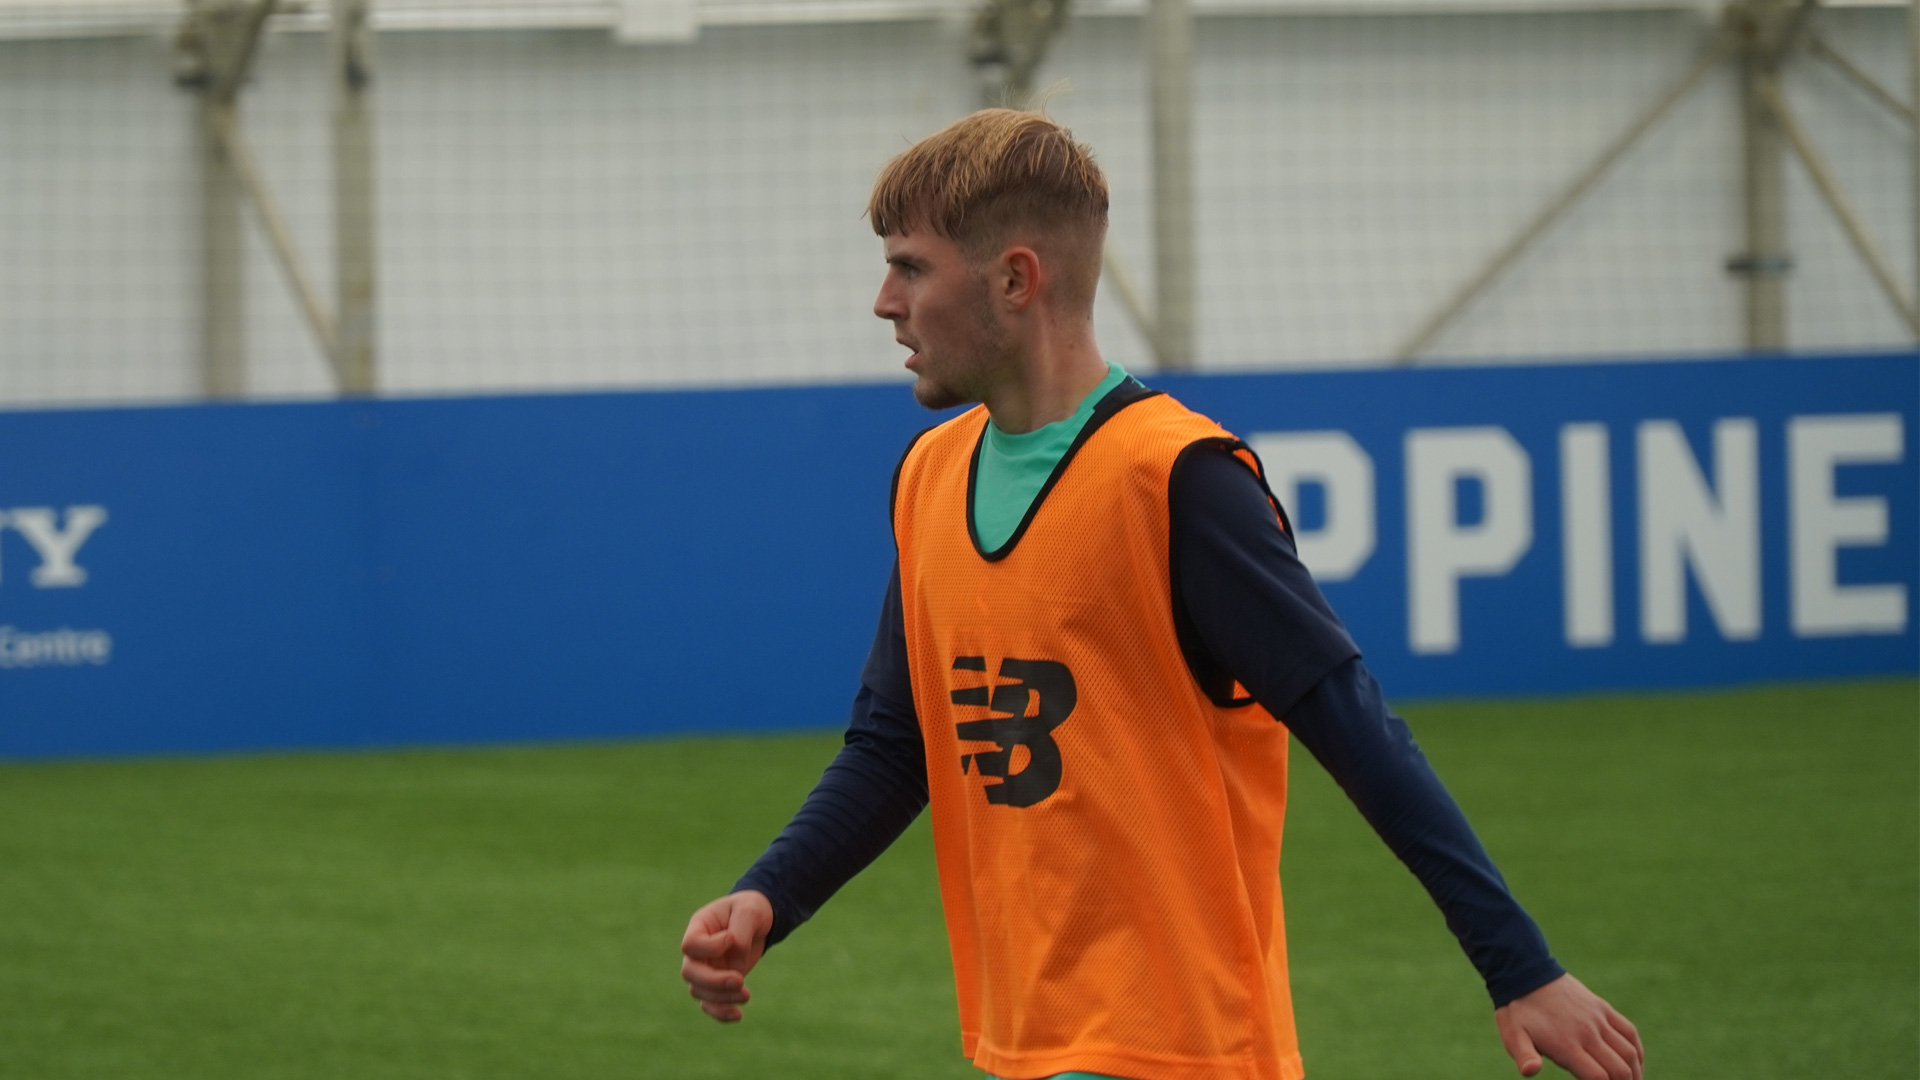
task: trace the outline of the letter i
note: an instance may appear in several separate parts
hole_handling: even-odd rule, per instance
[[[1615,635],[1611,532],[1611,502],[1608,431],[1602,423],[1563,425],[1560,434],[1563,561],[1564,627],[1567,644],[1576,647],[1598,647],[1612,644]]]

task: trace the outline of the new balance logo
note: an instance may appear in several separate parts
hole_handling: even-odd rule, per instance
[[[957,723],[957,736],[963,742],[992,742],[998,749],[963,754],[960,761],[963,775],[973,769],[991,781],[983,788],[989,804],[1026,808],[1043,801],[1057,790],[1062,777],[1062,757],[1051,732],[1069,717],[1077,702],[1077,689],[1069,668],[1055,661],[1004,658],[998,668],[1000,683],[961,687],[950,691],[950,701],[957,706],[985,707],[993,716]],[[952,671],[986,673],[986,657],[964,656],[954,659]]]

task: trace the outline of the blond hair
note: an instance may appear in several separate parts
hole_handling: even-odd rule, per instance
[[[1089,147],[1074,140],[1070,131],[1041,114],[996,107],[975,112],[911,146],[882,168],[866,210],[875,233],[882,237],[926,228],[955,243],[976,261],[990,256],[1017,233],[1033,233],[1054,247],[1064,296],[1091,304],[1107,222],[1109,198],[1107,182]]]

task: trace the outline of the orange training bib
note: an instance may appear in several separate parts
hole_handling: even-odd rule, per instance
[[[1007,547],[990,559],[977,548],[968,519],[973,461],[988,414],[979,407],[928,432],[909,449],[897,476],[894,517],[913,695],[926,741],[934,836],[959,1000],[964,1052],[996,1077],[1027,1078],[1081,1070],[1151,1080],[1297,1080],[1301,1075],[1287,976],[1278,869],[1286,786],[1287,730],[1258,705],[1223,707],[1205,694],[1188,669],[1175,630],[1169,560],[1168,482],[1179,453],[1198,441],[1231,440],[1219,426],[1162,395],[1150,395],[1097,411]]]

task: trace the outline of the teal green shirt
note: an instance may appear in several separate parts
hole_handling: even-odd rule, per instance
[[[973,511],[975,528],[983,551],[995,552],[1009,540],[1052,471],[1085,426],[1096,404],[1128,377],[1119,365],[1109,363],[1107,377],[1080,402],[1073,415],[1023,434],[1007,434],[991,422],[987,425],[975,481]]]

